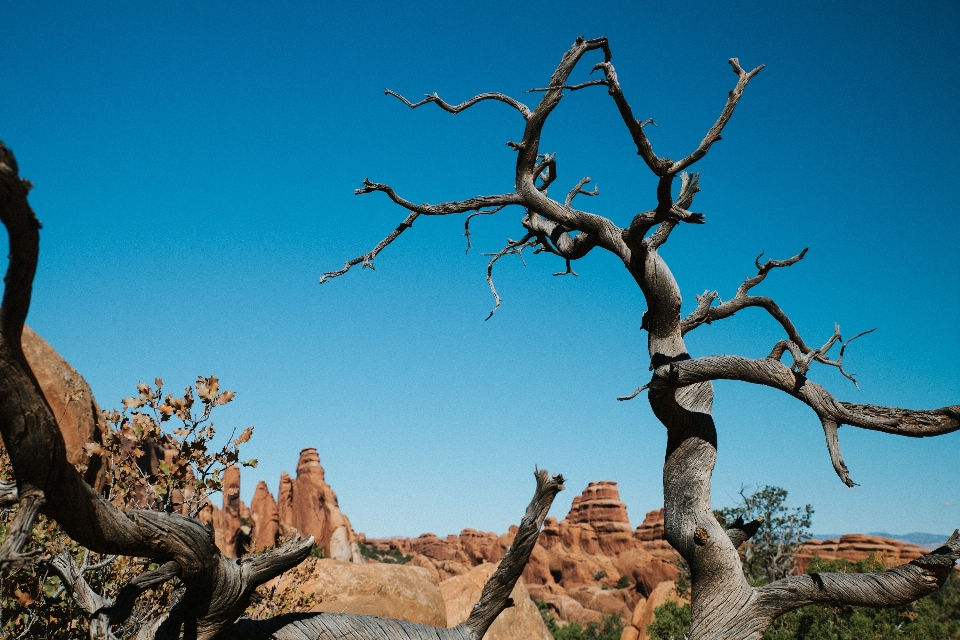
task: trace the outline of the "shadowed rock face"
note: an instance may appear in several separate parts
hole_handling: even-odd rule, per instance
[[[22,336],[22,347],[27,360],[58,423],[59,428],[65,442],[67,459],[71,464],[85,466],[84,478],[89,484],[100,488],[104,479],[99,457],[91,461],[83,446],[88,443],[102,443],[105,428],[100,417],[100,409],[87,382],[53,347],[26,325]]]

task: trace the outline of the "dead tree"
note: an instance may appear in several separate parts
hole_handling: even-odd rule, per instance
[[[488,277],[496,308],[501,304],[492,280],[492,267],[501,256],[528,248],[560,256],[571,273],[571,263],[598,247],[617,255],[639,287],[648,305],[640,326],[647,331],[652,379],[625,400],[647,389],[652,410],[668,431],[664,479],[665,537],[690,565],[692,577],[692,640],[760,638],[773,619],[795,608],[815,603],[885,607],[907,604],[937,589],[949,574],[960,551],[960,537],[956,532],[941,548],[919,559],[880,574],[825,574],[791,577],[752,589],[744,578],[737,548],[758,530],[756,521],[724,531],[711,511],[710,482],[716,458],[717,434],[711,413],[714,379],[738,380],[777,388],[809,406],[821,422],[832,464],[843,483],[853,485],[839,448],[838,428],[844,424],[913,438],[940,435],[960,429],[960,404],[933,410],[913,410],[842,402],[805,376],[813,363],[833,366],[853,381],[841,363],[846,345],[838,329],[823,347],[808,346],[784,311],[770,298],[750,294],[772,269],[790,266],[803,258],[806,249],[788,260],[756,262],[757,275],[744,281],[733,298],[720,304],[716,291],[703,293],[691,315],[682,318],[680,288],[659,251],[680,223],[703,224],[704,216],[690,211],[698,186],[698,175],[683,172],[706,155],[730,119],[749,82],[760,72],[762,66],[746,71],[734,57],[728,61],[737,78],[720,115],[696,149],[680,160],[657,156],[643,128],[653,120],[638,121],[620,85],[606,38],[576,40],[556,68],[534,109],[502,93],[485,93],[453,106],[434,93],[415,104],[389,90],[385,91],[413,109],[432,103],[454,114],[483,101],[496,100],[518,111],[525,123],[520,141],[506,143],[517,152],[514,192],[433,204],[418,204],[397,194],[390,186],[365,180],[356,193],[382,192],[410,214],[370,252],[347,262],[342,269],[322,275],[321,283],[343,274],[358,263],[366,267],[419,217],[467,213],[466,229],[473,215],[494,213],[511,206],[521,207],[524,236],[509,243],[489,261]],[[595,195],[583,189],[589,178],[581,179],[560,201],[547,195],[557,176],[556,158],[539,150],[543,126],[565,93],[595,86],[605,86],[642,160],[658,179],[655,208],[636,215],[625,229],[606,218],[572,206],[577,195]],[[691,358],[683,336],[701,325],[725,319],[748,306],[763,309],[782,326],[785,336],[764,359],[751,359],[730,354]],[[596,51],[603,57],[593,68],[604,77],[574,85],[567,82],[585,54]],[[839,342],[841,347],[835,361],[827,353]],[[674,181],[679,177],[679,196],[673,197]],[[793,362],[782,363],[788,351]]]
[[[88,484],[66,458],[65,445],[52,412],[23,353],[21,337],[30,302],[39,252],[39,223],[26,198],[32,185],[19,176],[16,160],[7,147],[0,143],[0,219],[10,235],[9,263],[0,311],[0,433],[12,463],[16,483],[0,483],[0,506],[18,505],[18,510],[0,550],[0,570],[34,559],[23,551],[38,513],[55,521],[75,541],[95,552],[148,558],[160,566],[143,573],[122,589],[114,603],[94,592],[83,578],[86,562],[78,568],[68,553],[48,561],[83,609],[91,616],[90,638],[105,640],[114,637],[109,629],[129,616],[136,598],[146,590],[170,580],[178,580],[185,593],[171,610],[144,624],[137,640],[182,638],[187,639],[241,638],[251,640],[355,637],[361,640],[480,640],[496,617],[513,603],[509,597],[535,545],[543,521],[564,480],[543,470],[536,471],[536,490],[524,516],[514,542],[485,587],[468,620],[454,628],[445,629],[369,616],[320,613],[287,614],[268,620],[241,619],[255,588],[302,562],[312,549],[313,537],[238,560],[224,557],[215,546],[213,529],[181,514],[144,510],[120,511]]]

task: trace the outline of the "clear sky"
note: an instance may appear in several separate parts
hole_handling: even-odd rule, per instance
[[[405,216],[383,194],[352,195],[364,177],[389,184],[415,203],[510,191],[515,154],[503,143],[520,138],[523,120],[506,106],[487,102],[455,117],[429,105],[414,112],[382,93],[385,86],[413,98],[435,91],[452,102],[486,91],[502,91],[531,103],[574,38],[608,35],[620,79],[638,117],[656,120],[649,134],[659,155],[689,154],[715,119],[734,80],[726,59],[767,66],[749,87],[721,141],[700,164],[702,192],[694,205],[709,224],[678,228],[664,252],[681,285],[687,311],[706,288],[730,298],[760,252],[782,259],[810,246],[805,261],[775,273],[757,290],[780,301],[810,343],[821,344],[838,321],[846,335],[880,327],[850,347],[846,362],[862,383],[859,392],[833,369],[814,369],[812,377],[845,400],[928,408],[960,403],[960,209],[956,197],[960,181],[960,4],[955,0],[922,2],[682,3],[369,3],[1,2],[0,137],[16,152],[44,230],[30,322],[89,380],[102,406],[116,406],[140,381],[162,376],[173,391],[213,372],[238,395],[217,426],[257,427],[246,451],[262,463],[242,476],[245,500],[262,477],[275,493],[281,469],[292,472],[301,448],[315,446],[345,512],[368,535],[456,533],[466,526],[499,532],[518,521],[532,492],[534,464],[566,475],[569,485],[552,512],[560,518],[589,480],[617,480],[634,525],[662,503],[661,469],[666,435],[642,397],[622,404],[615,399],[648,380],[642,297],[617,259],[598,250],[574,266],[581,277],[551,278],[563,265],[546,255],[502,259],[496,282],[505,302],[491,321],[483,255],[522,235],[519,210],[473,220],[475,250],[465,256],[462,217],[422,219],[378,258],[376,272],[357,270],[320,287],[319,275],[370,249]],[[847,489],[832,471],[817,418],[806,406],[773,390],[723,382],[716,387],[719,454],[713,493],[716,506],[732,504],[741,485],[774,484],[787,488],[795,504],[815,505],[814,531],[950,532],[960,524],[960,433],[918,441],[844,427],[840,441],[857,488]],[[588,174],[602,194],[581,204],[622,224],[654,203],[654,180],[637,155],[610,98],[599,88],[568,95],[547,124],[541,150],[557,152],[560,193]],[[764,356],[782,334],[761,311],[747,311],[689,335],[690,353]],[[574,75],[586,80],[592,57]]]

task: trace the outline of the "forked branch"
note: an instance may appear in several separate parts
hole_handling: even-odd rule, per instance
[[[784,329],[789,339],[797,345],[804,354],[811,351],[802,338],[790,319],[770,297],[748,295],[749,291],[763,281],[772,269],[792,266],[803,259],[808,249],[804,248],[800,253],[786,260],[769,260],[761,265],[759,261],[763,254],[759,255],[755,261],[758,271],[757,275],[746,279],[738,288],[735,297],[715,307],[711,305],[714,300],[720,300],[717,291],[708,291],[697,297],[698,304],[695,310],[682,322],[681,331],[685,334],[703,324],[709,324],[715,321],[733,316],[737,312],[748,307],[759,307],[765,309]]]
[[[834,468],[846,485],[854,486],[840,455],[836,429],[844,424],[887,433],[912,437],[925,437],[946,434],[960,429],[960,404],[932,410],[912,410],[874,405],[855,404],[838,401],[823,387],[783,364],[775,357],[752,359],[730,355],[704,357],[674,362],[655,369],[651,387],[682,387],[717,379],[737,380],[776,388],[800,400],[812,408],[822,423]]]

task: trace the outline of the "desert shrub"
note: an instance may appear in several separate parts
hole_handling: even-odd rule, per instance
[[[220,389],[217,376],[201,377],[179,397],[163,393],[163,382],[158,377],[153,385],[138,383],[137,395],[123,399],[121,410],[103,411],[103,420],[109,426],[102,443],[85,445],[89,455],[101,457],[106,471],[104,493],[117,507],[175,511],[195,518],[209,503],[209,496],[222,490],[222,473],[230,465],[256,466],[257,460],[240,460],[239,447],[253,436],[253,426],[231,435],[221,447],[212,446],[216,432],[211,417],[216,408],[233,400],[234,392]],[[53,640],[64,640],[86,636],[87,614],[77,606],[51,567],[52,558],[66,551],[96,593],[113,599],[122,586],[144,571],[158,566],[135,558],[98,555],[83,548],[68,538],[56,524],[40,516],[25,551],[36,555],[36,560],[6,573],[0,581],[0,638],[44,637]],[[140,597],[126,624],[113,628],[118,637],[135,637],[142,623],[170,608],[182,593],[177,580],[166,583]],[[268,595],[277,598],[270,610],[293,610],[305,604],[305,595],[261,586],[260,602]],[[0,509],[0,544],[17,509]],[[9,460],[0,444],[0,480],[12,480]],[[256,604],[250,608],[255,614],[260,612]]]
[[[371,545],[360,543],[359,548],[362,556],[366,558],[371,559],[377,562],[389,564],[405,564],[412,560],[413,556],[405,555],[397,549],[381,550]]]

